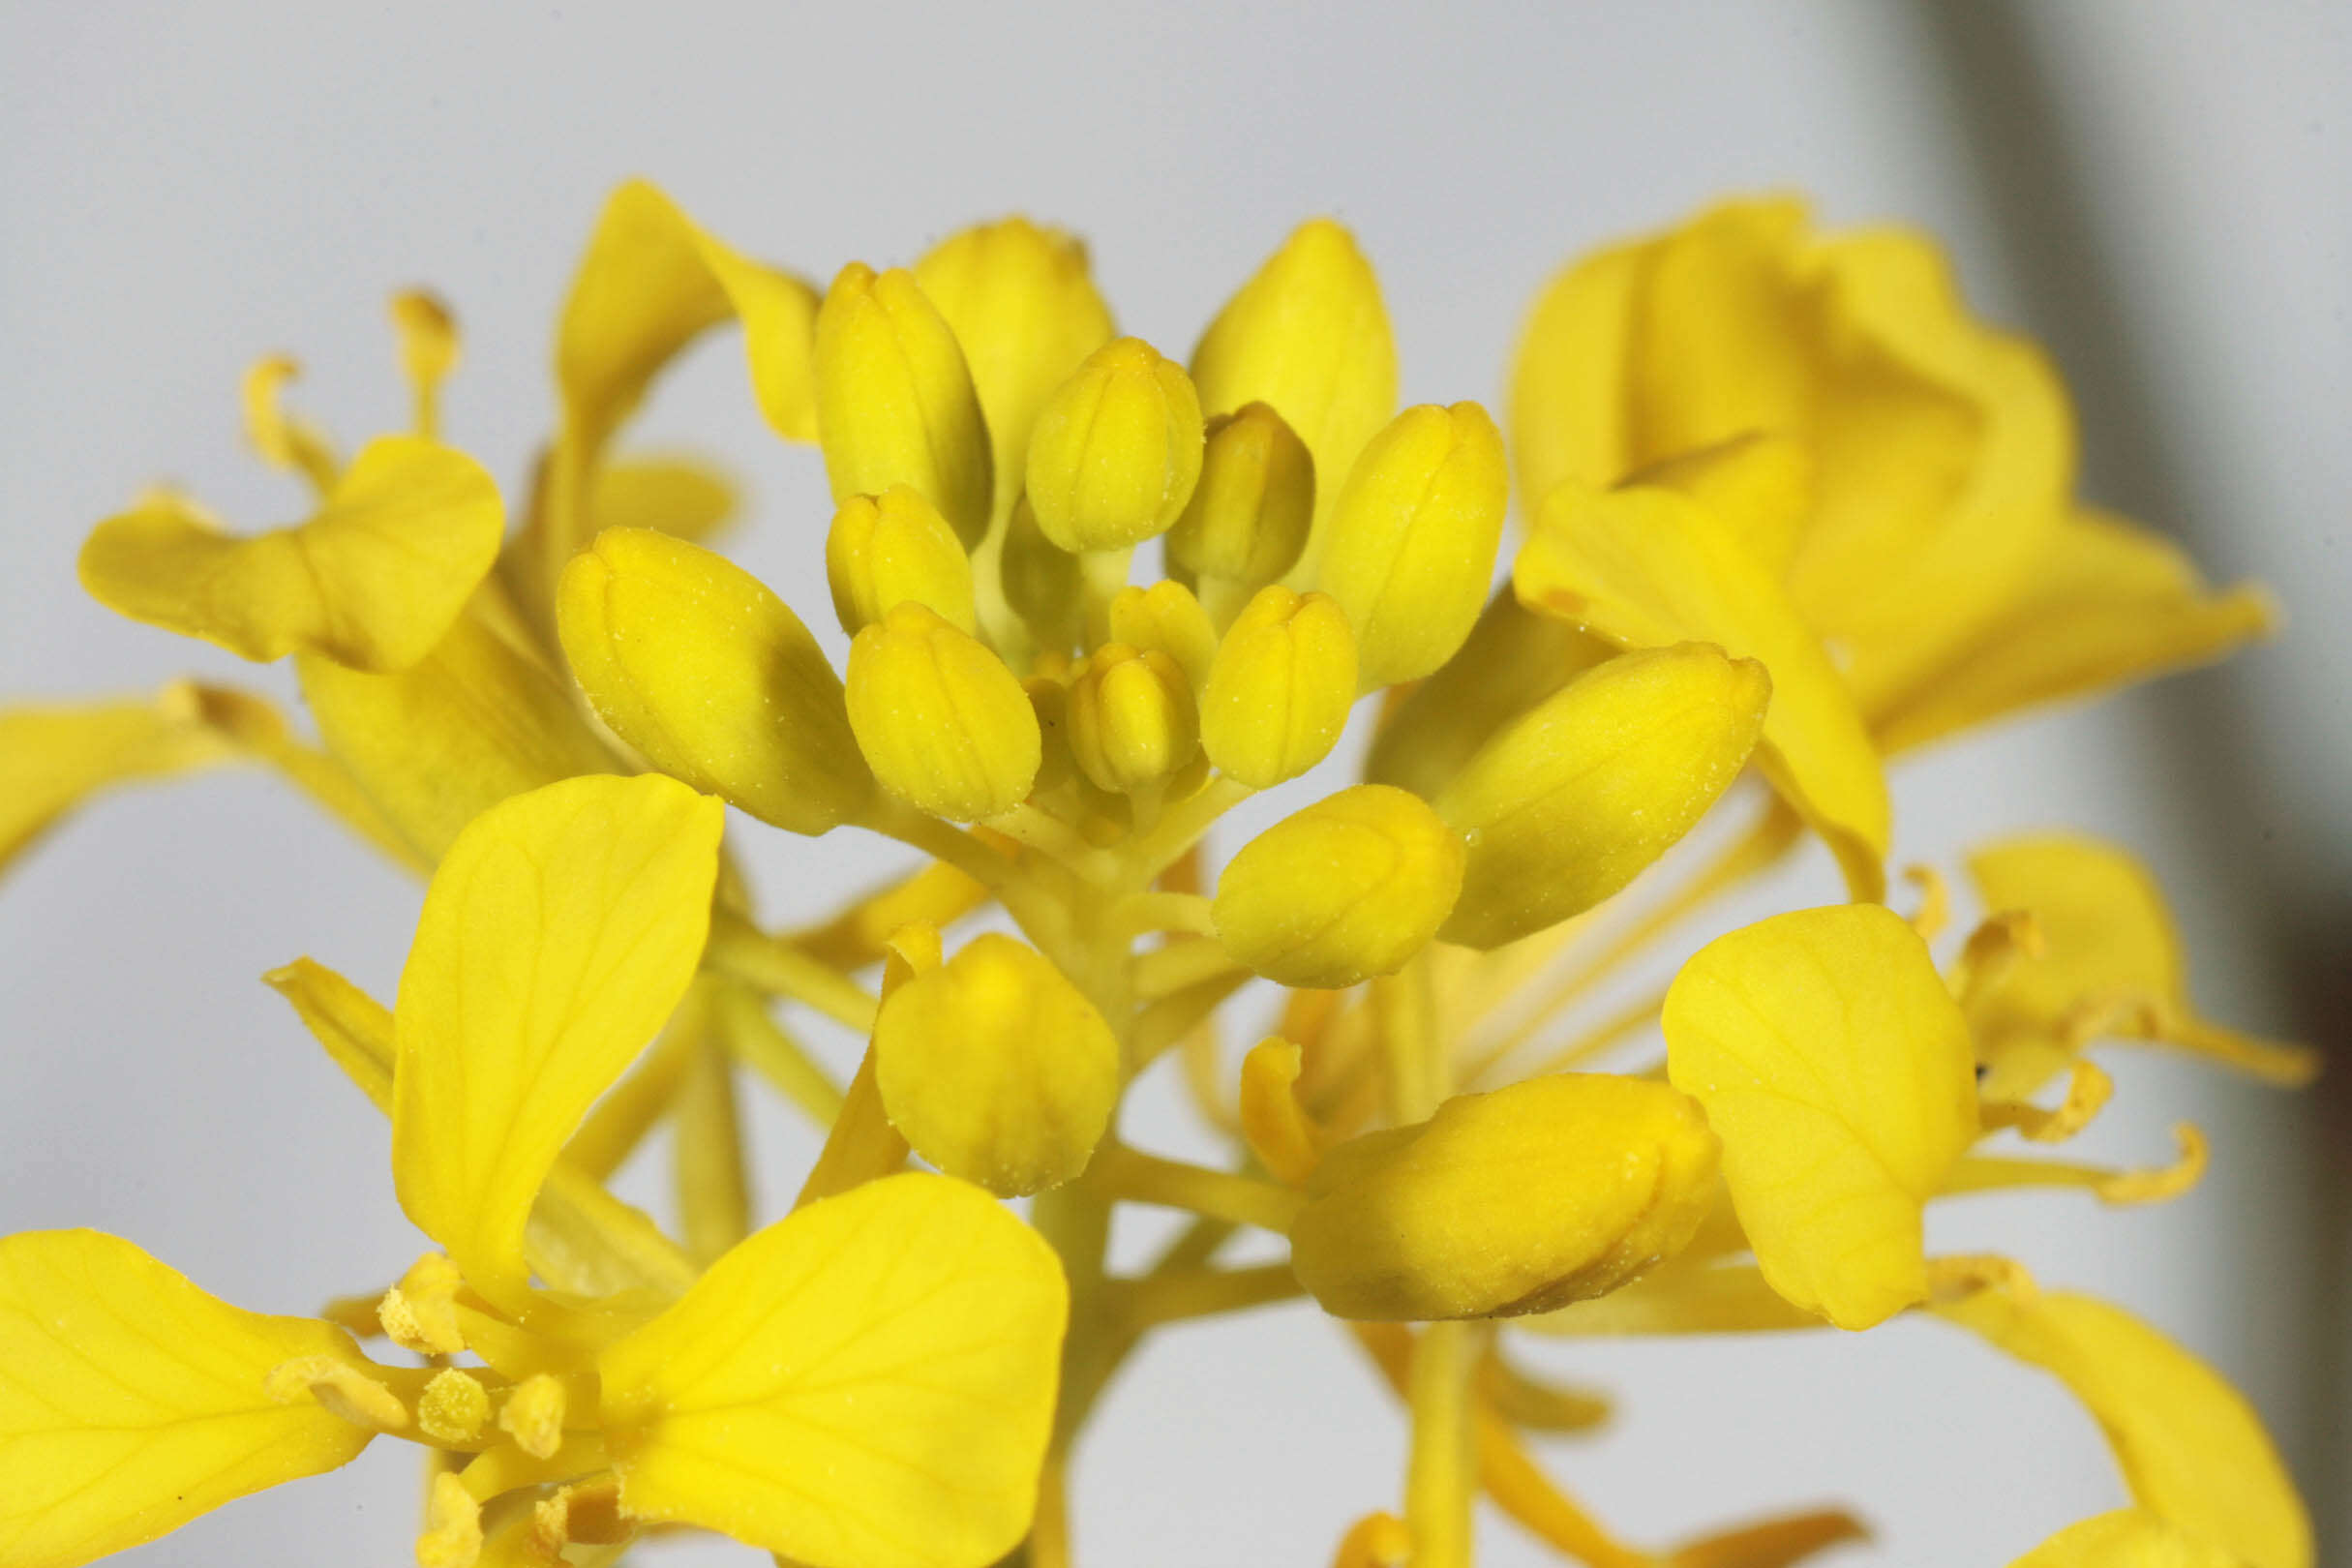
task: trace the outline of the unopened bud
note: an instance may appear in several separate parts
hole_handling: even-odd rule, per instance
[[[822,305],[816,321],[815,365],[820,439],[835,502],[906,484],[934,504],[969,549],[986,532],[993,496],[992,458],[985,422],[962,350],[947,322],[903,268],[878,274],[854,262],[837,275]]]
[[[1501,946],[1581,913],[1615,893],[1689,830],[1738,775],[1759,738],[1772,687],[1761,664],[1730,658],[1710,645],[1689,644],[1619,656],[1594,668],[1495,734],[1433,800],[1437,813],[1462,834],[1467,850],[1462,895],[1441,933],[1450,941],[1484,949]]]
[[[855,496],[838,509],[827,539],[826,563],[832,600],[844,631],[853,636],[900,601],[921,602],[966,633],[977,631],[972,566],[960,539],[934,506],[912,489],[901,484],[878,497]]]
[[[1125,794],[1165,783],[1192,759],[1198,747],[1198,716],[1191,686],[1183,672],[1166,653],[1113,643],[1096,649],[1070,689],[1069,704],[1070,740],[1079,768],[1099,788]]]
[[[942,1170],[1007,1197],[1032,1193],[1071,1179],[1083,1170],[1107,1128],[1120,1084],[1119,1044],[1100,1013],[1055,966],[1021,941],[993,932],[977,938],[947,963],[903,984],[885,1001],[873,1038],[878,1086],[892,1123],[916,1151]]]
[[[1108,610],[1109,640],[1143,649],[1157,649],[1170,655],[1196,691],[1205,683],[1218,645],[1218,636],[1199,601],[1188,588],[1174,581],[1162,581],[1150,587],[1129,586],[1114,595]]]
[[[1050,394],[1114,334],[1111,317],[1090,276],[1085,246],[1071,235],[1015,217],[960,230],[926,255],[913,269],[920,286],[951,328],[965,354],[992,439],[997,511],[1006,512],[1023,481],[1023,459],[1038,413]]]
[[[1686,1246],[1714,1200],[1719,1143],[1696,1102],[1664,1083],[1613,1074],[1567,1074],[1533,1078],[1498,1091],[1447,1100],[1429,1122],[1359,1136],[1327,1152],[1309,1183],[1310,1200],[1291,1230],[1293,1269],[1323,1308],[1340,1317],[1374,1320],[1432,1320],[1504,1316],[1547,1311],[1613,1290]]]
[[[1399,415],[1364,449],[1333,505],[1317,555],[1315,585],[1339,601],[1356,634],[1361,681],[1369,689],[1425,677],[1444,664],[1466,639],[1487,597],[1508,500],[1508,474],[1500,434],[1482,407],[1465,401],[1447,407],[1419,406]]]
[[[1280,412],[1312,455],[1312,469],[1328,487],[1347,472],[1358,452],[1395,409],[1398,387],[1397,350],[1375,276],[1348,230],[1330,219],[1317,218],[1300,226],[1219,313],[1194,350],[1191,363],[1204,409],[1214,415],[1260,401]]]
[[[1397,971],[1431,940],[1454,905],[1462,884],[1463,850],[1457,835],[1418,798],[1391,787],[1369,785],[1346,789],[1278,823],[1244,847],[1221,872],[1211,912],[1218,936],[1228,951],[1257,974],[1290,986],[1336,989]]]
[[[1275,410],[1261,402],[1209,420],[1201,477],[1184,513],[1167,536],[1166,549],[1172,575],[1193,587],[1217,622],[1224,624],[1254,590],[1281,578],[1297,560],[1307,542],[1314,509],[1315,472],[1306,445]]]
[[[921,604],[907,602],[892,607],[852,641],[846,695],[850,724],[873,773],[893,796],[930,814],[955,821],[973,821],[1006,811],[1028,796],[1040,763],[1038,718],[1020,683],[993,652]]]
[[[1083,627],[1083,577],[1080,558],[1058,547],[1039,529],[1032,507],[1025,497],[1015,504],[1009,524],[1000,561],[1000,580],[1005,600],[1022,619],[1040,649],[1063,654],[1080,640]]]
[[[1037,420],[1026,458],[1026,492],[1041,531],[1066,552],[1126,549],[1167,530],[1182,513],[1201,471],[1204,425],[1197,397],[1184,370],[1138,339],[1125,337],[1100,349],[1050,398]]]
[[[653,530],[612,528],[564,569],[558,591],[558,618],[562,648],[581,685],[605,722],[658,769],[787,830],[816,835],[859,815],[872,799],[872,780],[848,725],[841,682],[798,617],[768,588],[721,556]]]
[[[1201,735],[1209,759],[1224,773],[1252,788],[1266,789],[1302,773],[1328,755],[1342,731],[1358,689],[1355,647],[1345,617],[1333,600],[1321,593],[1297,594],[1278,585],[1268,585],[1253,597],[1220,644],[1202,701]]]

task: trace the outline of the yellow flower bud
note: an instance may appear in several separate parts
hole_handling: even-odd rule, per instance
[[[1487,597],[1508,499],[1508,473],[1499,431],[1482,407],[1466,401],[1448,407],[1421,406],[1406,410],[1375,436],[1351,469],[1326,523],[1315,573],[1316,585],[1339,601],[1356,634],[1361,678],[1367,688],[1417,678],[1437,670],[1463,644]]]
[[[1277,580],[1296,562],[1306,544],[1313,514],[1316,485],[1313,465],[1306,445],[1275,410],[1263,403],[1252,403],[1208,421],[1201,477],[1184,513],[1167,536],[1166,549],[1172,575],[1194,588],[1218,624],[1224,624],[1255,589]]]
[[[854,638],[848,667],[847,703],[851,728],[875,775],[893,796],[930,814],[955,821],[977,820],[1006,811],[1028,796],[1040,764],[1040,742],[1037,714],[1019,681],[993,652],[921,604],[904,601]]]
[[[1412,687],[1409,697],[1383,711],[1365,764],[1368,781],[1393,784],[1432,799],[1493,734],[1592,666],[1614,656],[1617,649],[1562,619],[1527,611],[1507,587],[1493,596],[1462,646],[1447,663]]]
[[[952,329],[965,354],[993,441],[997,511],[1008,511],[1022,483],[1022,462],[1038,413],[1050,394],[1076,371],[1085,358],[1114,336],[1111,316],[1090,277],[1085,245],[1071,235],[1016,217],[963,229],[924,256],[914,268],[919,285]]]
[[[1619,890],[1691,829],[1738,775],[1759,739],[1772,687],[1762,664],[1730,658],[1710,645],[1687,644],[1615,658],[1594,668],[1500,731],[1478,751],[1432,802],[1439,815],[1462,835],[1467,850],[1462,895],[1442,931],[1446,940],[1491,950],[1580,913]]]
[[[1144,649],[1157,649],[1172,657],[1196,692],[1205,682],[1217,649],[1218,636],[1205,611],[1190,589],[1174,581],[1161,581],[1147,588],[1133,585],[1123,588],[1113,597],[1108,611],[1109,640]]]
[[[1204,436],[1200,405],[1183,369],[1138,339],[1125,337],[1101,348],[1048,400],[1034,428],[1026,459],[1026,493],[1043,534],[1065,551],[1118,550],[1166,531],[1181,515],[1200,474]]]
[[[1462,884],[1463,850],[1459,837],[1419,798],[1386,786],[1367,785],[1343,790],[1278,823],[1244,847],[1223,870],[1211,911],[1218,937],[1233,955],[1256,973],[1286,985],[1332,989],[1396,971],[1430,941],[1454,905]]]
[[[826,544],[827,573],[836,613],[845,631],[854,635],[900,601],[919,601],[968,634],[977,631],[972,565],[960,540],[936,508],[911,488],[901,484],[878,497],[855,496],[837,511]]]
[[[970,373],[954,335],[907,272],[899,268],[878,275],[861,263],[851,263],[836,277],[816,317],[815,366],[819,435],[835,502],[906,484],[934,504],[969,549],[984,536],[989,521],[993,484],[990,440]]]
[[[1012,937],[992,933],[975,939],[950,961],[902,984],[882,1006],[873,1035],[877,1083],[891,1122],[919,1154],[942,1170],[1004,1196],[1025,1195],[1066,1182],[1082,1172],[1107,1128],[1120,1086],[1119,1046],[1103,1017],[1050,961]]]
[[[1279,585],[1268,585],[1253,597],[1219,646],[1201,703],[1201,736],[1211,762],[1228,775],[1251,788],[1266,789],[1302,773],[1328,755],[1342,731],[1357,691],[1356,648],[1344,615],[1334,601],[1322,593],[1298,594]]]
[[[1426,1123],[1361,1135],[1327,1152],[1309,1184],[1310,1200],[1291,1230],[1293,1270],[1324,1309],[1341,1317],[1376,1320],[1462,1319],[1536,1313],[1614,1290],[1686,1246],[1714,1200],[1719,1143],[1696,1102],[1664,1083],[1612,1074],[1567,1074],[1534,1078],[1498,1091],[1451,1099]]]
[[[1069,701],[1069,737],[1079,769],[1101,789],[1126,794],[1165,783],[1195,756],[1198,745],[1198,718],[1191,685],[1175,661],[1164,652],[1112,643],[1096,649],[1071,686]]]
[[[815,835],[862,813],[872,796],[873,780],[848,726],[841,682],[803,624],[774,593],[723,557],[650,529],[610,528],[564,569],[557,594],[560,642],[581,686],[607,724],[658,769],[788,830]]]
[[[1191,364],[1205,411],[1221,414],[1259,401],[1277,409],[1312,454],[1313,470],[1327,480],[1345,474],[1366,442],[1395,409],[1399,380],[1395,344],[1375,276],[1348,230],[1330,219],[1316,219],[1301,225],[1221,311],[1194,349]]]

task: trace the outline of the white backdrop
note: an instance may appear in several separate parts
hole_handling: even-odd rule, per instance
[[[241,453],[234,391],[253,355],[283,347],[306,361],[299,403],[351,439],[403,419],[381,302],[400,284],[439,287],[468,328],[449,433],[511,482],[551,416],[547,337],[569,269],[606,189],[645,172],[722,236],[823,279],[843,259],[904,260],[960,223],[1018,209],[1084,231],[1121,324],[1182,355],[1212,310],[1301,216],[1330,210],[1353,226],[1383,275],[1411,401],[1495,397],[1518,318],[1544,276],[1573,252],[1743,188],[1809,190],[1832,221],[1908,218],[1946,234],[1983,309],[2047,330],[2080,383],[2114,394],[2081,412],[2103,493],[2189,533],[2216,576],[2271,576],[2295,624],[2285,647],[2094,712],[2034,719],[1908,766],[1897,778],[1900,857],[1942,860],[1989,831],[2073,822],[2139,847],[2174,886],[2212,1010],[2253,1029],[2292,1025],[2282,950],[2326,973],[2332,895],[2352,884],[2352,722],[2346,721],[2352,196],[2343,95],[2352,50],[2341,7],[2107,3],[2035,9],[1846,4],[1425,7],[759,5],[61,5],[7,0],[0,16],[0,684],[7,697],[144,690],[184,668],[287,692],[284,680],[113,618],[79,596],[71,568],[82,533],[148,478],[171,476],[247,526],[286,521],[301,497]],[[422,1245],[390,1199],[384,1131],[256,977],[306,951],[390,996],[419,893],[261,777],[228,773],[112,799],[45,845],[0,892],[0,1230],[87,1223],[129,1235],[237,1303],[286,1312],[381,1283]],[[1544,1362],[1625,1396],[1613,1432],[1553,1452],[1557,1472],[1627,1534],[1649,1544],[1786,1503],[1850,1500],[1878,1525],[1877,1559],[1932,1568],[1997,1563],[2122,1494],[2094,1429],[2054,1387],[1929,1323],[1863,1337],[1560,1350]],[[2113,1294],[2216,1360],[2256,1398],[2317,1498],[2352,1478],[2323,1442],[2346,1335],[2328,1305],[2346,1227],[2311,1104],[2136,1056],[2089,1155],[2145,1162],[2185,1114],[2215,1134],[2216,1176],[2172,1209],[2100,1213],[2085,1199],[1986,1200],[1938,1223],[1939,1246],[2010,1250],[2043,1277]],[[1080,1551],[1089,1564],[1320,1563],[1346,1519],[1394,1497],[1402,1427],[1341,1340],[1298,1307],[1176,1334],[1116,1388],[1080,1474]],[[813,454],[780,448],[756,420],[732,344],[701,351],[660,393],[646,434],[723,452],[756,497],[744,556],[819,627],[830,625],[816,555],[828,508]],[[414,1454],[386,1441],[347,1472],[235,1505],[125,1562],[407,1560]],[[758,859],[778,914],[879,862],[853,844],[765,840]],[[765,1117],[767,1192],[788,1193],[809,1145],[780,1115]],[[1508,1524],[1491,1523],[1488,1561],[1543,1560]],[[1192,1134],[1175,1114],[1143,1117],[1136,1136],[1180,1149]],[[1823,867],[1806,866],[1784,894],[1834,897]]]

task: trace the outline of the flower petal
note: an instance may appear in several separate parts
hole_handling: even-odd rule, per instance
[[[1734,656],[1759,659],[1772,678],[1772,700],[1764,721],[1760,762],[1769,779],[1835,851],[1855,899],[1874,900],[1884,891],[1883,862],[1891,833],[1891,808],[1880,759],[1840,676],[1781,588],[1715,517],[1680,492],[1642,485],[1597,493],[1571,482],[1547,498],[1514,568],[1514,589],[1528,608],[1561,618],[1623,647],[1650,648],[1685,641],[1714,642]]]
[[[495,562],[505,523],[496,485],[476,462],[452,448],[400,435],[372,441],[338,481],[320,513],[297,527],[239,539],[226,534],[184,499],[163,496],[99,526],[83,548],[79,567],[82,584],[101,602],[132,618],[213,643],[244,658],[266,663],[297,650],[312,650],[354,669],[381,672],[403,669],[426,655],[444,633]]]
[[[814,1568],[981,1568],[1014,1546],[1028,1527],[1054,1402],[1068,1294],[1052,1251],[1029,1228],[976,1189],[939,1176],[905,1173],[806,1206],[724,1254],[681,1301],[602,1353],[603,1420],[625,1508],[642,1519],[700,1523]]]
[[[2113,1305],[2078,1295],[2023,1293],[1995,1287],[1936,1309],[1940,1315],[1975,1331],[2008,1353],[2058,1376],[2097,1419],[2140,1508],[2258,1568],[2308,1568],[2313,1551],[2307,1514],[2272,1442],[2247,1402],[2212,1369],[2164,1336]]]
[[[2238,1558],[2141,1509],[2126,1509],[2100,1515],[2066,1527],[2011,1564],[2011,1568],[2242,1568]]]
[[[2205,662],[2271,630],[2277,617],[2270,597],[2257,587],[2245,586],[2210,592],[2191,562],[2172,543],[2108,514],[2086,510],[2069,517],[2051,536],[2021,594],[1948,661],[1873,709],[1872,725],[1882,748],[1892,754],[2028,707],[2082,696],[2162,672]]]
[[[568,692],[538,658],[495,627],[493,588],[489,588],[427,656],[405,671],[380,676],[352,671],[320,656],[297,656],[296,669],[302,691],[328,750],[427,867],[437,861],[461,829],[482,811],[510,797],[573,775],[612,772],[620,765],[609,746],[584,723]]]
[[[359,1363],[358,1349],[343,1330],[317,1320],[257,1314],[222,1303],[127,1241],[89,1230],[27,1232],[0,1239],[0,1556],[14,1568],[68,1568],[154,1539],[241,1495],[342,1465],[375,1434],[309,1400],[280,1404],[263,1390],[270,1370],[297,1356]]]
[[[165,778],[235,760],[238,748],[203,721],[182,688],[171,688],[154,701],[128,700],[81,705],[15,708],[0,713],[0,868],[8,865],[45,832],[97,792],[117,784]]]
[[[453,843],[431,886],[397,999],[393,1151],[397,1193],[410,1219],[447,1249],[475,1289],[502,1305],[528,1300],[522,1241],[532,1202],[563,1144],[588,1108],[651,1038],[684,992],[704,947],[724,813],[718,802],[661,776],[573,778],[489,809]]]
[[[1922,1208],[1979,1131],[1968,1027],[1915,931],[1884,906],[1852,905],[1783,914],[1718,939],[1690,958],[1668,991],[1662,1014],[1672,1083],[1700,1101],[1724,1143],[1724,1170],[1735,1210],[1768,1282],[1787,1299],[1849,1329],[1865,1328],[1926,1297]]]

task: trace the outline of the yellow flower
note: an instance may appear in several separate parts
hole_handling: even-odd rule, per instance
[[[556,429],[515,509],[441,432],[439,392],[461,358],[455,316],[422,292],[393,305],[413,429],[345,450],[283,400],[294,364],[263,358],[243,389],[252,446],[317,493],[307,522],[235,538],[180,497],[154,492],[91,535],[82,578],[113,609],[259,660],[291,657],[317,741],[252,694],[183,680],[151,699],[0,712],[0,866],[108,786],[259,762],[431,884],[393,1009],[309,958],[267,977],[333,1060],[391,1118],[394,1192],[435,1248],[317,1319],[267,1317],[222,1304],[127,1242],[80,1231],[0,1239],[0,1562],[67,1568],[394,1435],[437,1451],[414,1554],[428,1568],[581,1561],[654,1528],[709,1528],[811,1568],[1069,1567],[1071,1467],[1100,1395],[1161,1327],[1306,1296],[1368,1352],[1412,1427],[1400,1513],[1367,1512],[1339,1543],[1339,1562],[1467,1568],[1478,1494],[1578,1561],[1780,1567],[1859,1532],[1842,1511],[1800,1513],[1651,1551],[1618,1540],[1544,1474],[1525,1438],[1598,1424],[1608,1402],[1523,1365],[1511,1339],[1869,1328],[1906,1311],[1938,1313],[2066,1383],[2113,1441],[2134,1506],[2066,1530],[2023,1560],[2308,1563],[2303,1509],[2249,1408],[2202,1364],[2112,1307],[2038,1289],[2005,1257],[1931,1253],[1926,1211],[1987,1191],[2069,1188],[2122,1205],[2186,1192],[2215,1153],[2189,1125],[2170,1161],[2117,1170],[2047,1156],[2130,1087],[2091,1054],[2107,1039],[2165,1043],[2289,1084],[2312,1058],[2204,1017],[2162,897],[2121,850],[2057,834],[1995,843],[1968,859],[1986,918],[1940,950],[1949,898],[1930,871],[1911,919],[1885,907],[1890,753],[2015,707],[2221,649],[2262,622],[2256,595],[2209,596],[2172,553],[2070,502],[2066,406],[2035,350],[1969,319],[1923,241],[1884,234],[1816,240],[1789,203],[1738,204],[1571,268],[1538,306],[1515,376],[1510,442],[1474,402],[1399,407],[1395,340],[1370,262],[1336,223],[1302,225],[1214,316],[1186,366],[1117,331],[1075,239],[1014,217],[953,233],[908,269],[850,263],[825,291],[712,237],[650,186],[629,183],[600,215],[558,325]],[[776,585],[827,598],[851,643],[838,669],[786,599],[713,548],[737,491],[700,457],[626,451],[627,424],[676,354],[731,319],[768,429],[821,450],[829,492],[794,500],[802,551]],[[797,930],[764,925],[738,834],[875,832],[920,858]],[[1769,915],[1697,949],[1662,992],[1628,972],[1695,913],[1775,859],[1807,826],[1831,846],[1856,903]],[[791,1202],[763,1226],[740,1096],[757,1082],[811,1119],[821,1142]],[[1233,1148],[1201,1164],[1139,1148],[1133,1105],[1172,1079]],[[674,1227],[618,1200],[606,1182],[659,1129],[673,1150]],[[1140,1269],[1108,1245],[1133,1207],[1174,1209],[1190,1223]],[[1746,832],[1706,826],[1751,760],[1773,797]],[[1532,529],[1492,588],[1514,463]],[[802,1042],[812,1028],[864,1042],[844,1084]],[[1220,1026],[1264,1000],[1244,1058],[1225,1059]],[[1655,1024],[1665,1057],[1603,1059]],[[1263,1261],[1219,1261],[1238,1228],[1256,1230]],[[1364,780],[1291,784],[1363,754]]]

